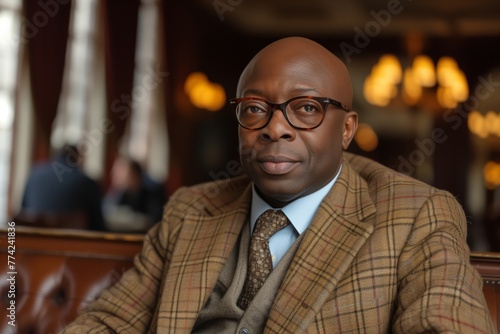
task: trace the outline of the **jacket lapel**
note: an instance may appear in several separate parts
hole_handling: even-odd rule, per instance
[[[373,231],[373,220],[376,210],[369,195],[366,183],[352,168],[345,158],[342,170],[335,184],[320,206],[308,229],[304,232],[303,239],[288,270],[284,280],[276,297],[275,303],[270,313],[266,327],[275,329],[280,328],[293,333],[303,332],[312,322],[324,303],[334,290],[357,253]]]
[[[235,245],[247,218],[251,197],[251,187],[247,186],[241,195],[242,188],[237,196],[231,197],[232,205],[220,207],[220,203],[210,203],[195,214],[186,214],[179,234],[168,270],[166,274],[159,309],[157,332],[164,333],[177,331],[190,333],[200,311],[207,300],[231,252]]]

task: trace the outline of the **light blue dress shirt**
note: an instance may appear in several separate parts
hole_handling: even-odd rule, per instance
[[[326,185],[322,188],[311,194],[296,200],[280,209],[273,208],[258,195],[254,185],[252,188],[252,199],[250,219],[251,225],[251,232],[253,232],[257,218],[264,212],[269,209],[282,210],[291,222],[288,226],[274,234],[269,240],[269,245],[274,268],[294,242],[307,228],[310,224],[321,202],[330,190],[336,181],[343,166],[341,166],[336,176]]]

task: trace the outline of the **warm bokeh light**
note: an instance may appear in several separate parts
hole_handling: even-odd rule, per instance
[[[394,98],[397,94],[397,89],[396,85],[401,81],[402,73],[402,69],[398,59],[393,55],[387,54],[380,57],[378,63],[374,65],[369,76],[365,80],[363,89],[364,91],[364,95],[368,102],[374,105],[381,106],[387,106],[392,98]]]
[[[499,115],[492,111],[490,111],[486,113],[485,118],[486,128],[488,132],[488,134],[499,136],[500,132],[500,115]]]
[[[446,108],[451,109],[456,107],[458,103],[457,102],[454,98],[452,89],[449,87],[444,87],[440,86],[437,90],[437,94],[436,92],[438,102],[442,107]]]
[[[477,136],[481,138],[485,138],[487,136],[487,132],[485,129],[485,123],[482,115],[477,111],[472,111],[469,115],[467,120],[469,131]]]
[[[407,68],[404,73],[403,86],[403,97],[405,102],[410,105],[415,105],[421,97],[422,93],[422,88],[415,76],[414,70],[411,68]]]
[[[205,74],[198,72],[194,72],[188,76],[185,82],[184,89],[192,104],[198,108],[202,109],[206,109],[210,111],[218,111],[224,106],[226,97],[224,88],[219,84],[210,82]]]
[[[187,78],[184,85],[184,89],[185,93],[189,95],[191,91],[196,85],[201,83],[208,82],[208,79],[206,75],[200,72],[192,72]]]
[[[491,135],[500,137],[500,114],[493,111],[489,111],[484,115],[478,111],[474,110],[469,114],[467,123],[470,132],[480,138],[484,139]]]
[[[492,161],[488,161],[483,168],[483,176],[485,183],[486,187],[491,190],[492,190],[499,186],[500,184],[500,163],[494,162]]]
[[[440,105],[446,108],[454,108],[458,103],[466,100],[469,94],[469,90],[467,80],[465,74],[458,67],[456,61],[449,57],[443,57],[438,61],[437,68],[437,75],[440,86],[444,88],[440,94],[438,91],[438,101]]]
[[[469,92],[467,80],[465,75],[462,71],[458,70],[454,73],[454,77],[453,84],[449,87],[451,87],[453,96],[456,100],[456,101],[461,102],[465,101],[468,97],[469,96]]]
[[[207,81],[203,81],[205,82],[200,82],[193,86],[189,92],[189,96],[192,104],[199,108],[205,108],[209,104],[212,99],[213,91],[212,93],[211,84]]]
[[[368,101],[372,104],[380,106],[387,106],[393,96],[397,94],[397,90],[396,86],[387,81],[382,78],[371,76],[366,79],[364,83],[364,93]]]
[[[360,123],[356,133],[354,139],[358,146],[364,151],[368,152],[372,151],[376,149],[378,145],[378,137],[377,135],[370,125],[364,123]]]
[[[453,79],[453,72],[454,72],[458,69],[458,65],[454,59],[450,57],[441,57],[438,61],[436,69],[438,82],[439,84],[444,86],[448,86],[453,84],[449,81]]]
[[[424,88],[433,87],[438,83],[436,94],[437,101],[442,108],[455,108],[459,102],[463,102],[468,98],[469,92],[467,80],[465,74],[459,69],[455,60],[450,57],[444,57],[440,58],[436,67],[431,58],[425,55],[418,55],[414,59],[411,67],[407,68],[403,71],[400,63],[394,55],[387,54],[380,57],[379,61],[374,65],[370,73],[365,80],[364,85],[364,95],[367,101],[371,104],[383,107],[388,105],[393,98],[397,96],[398,86],[402,78],[402,97],[404,102],[408,105],[416,105],[421,99]]]
[[[397,58],[394,55],[386,54],[381,56],[378,63],[374,67],[372,71],[373,76],[378,78],[382,78],[393,84],[397,84],[401,81],[402,75],[402,68]]]
[[[434,64],[430,57],[423,55],[419,55],[414,58],[412,69],[413,67],[413,73],[415,80],[420,86],[425,87],[433,87],[436,83],[436,77],[434,68]]]

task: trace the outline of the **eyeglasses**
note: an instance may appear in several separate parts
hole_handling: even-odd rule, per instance
[[[283,113],[285,118],[290,125],[297,129],[310,130],[316,128],[323,122],[328,105],[332,105],[347,112],[350,110],[347,106],[338,101],[325,97],[303,96],[299,96],[282,103],[272,103],[264,99],[256,97],[246,97],[230,99],[230,103],[234,108],[238,122],[243,128],[251,130],[258,130],[266,127],[273,115],[274,111],[280,109]]]

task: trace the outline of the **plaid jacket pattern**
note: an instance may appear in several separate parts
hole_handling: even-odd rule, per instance
[[[273,303],[264,333],[495,333],[482,292],[482,279],[469,263],[469,250],[466,244],[466,220],[461,207],[451,195],[393,171],[368,159],[345,153],[343,168],[336,183],[321,204],[296,253]],[[248,216],[251,197],[250,181],[244,177],[226,182],[221,181],[180,189],[167,204],[162,221],[148,232],[141,254],[136,257],[134,268],[125,273],[119,282],[101,294],[63,333],[190,333],[198,314],[207,300]]]

